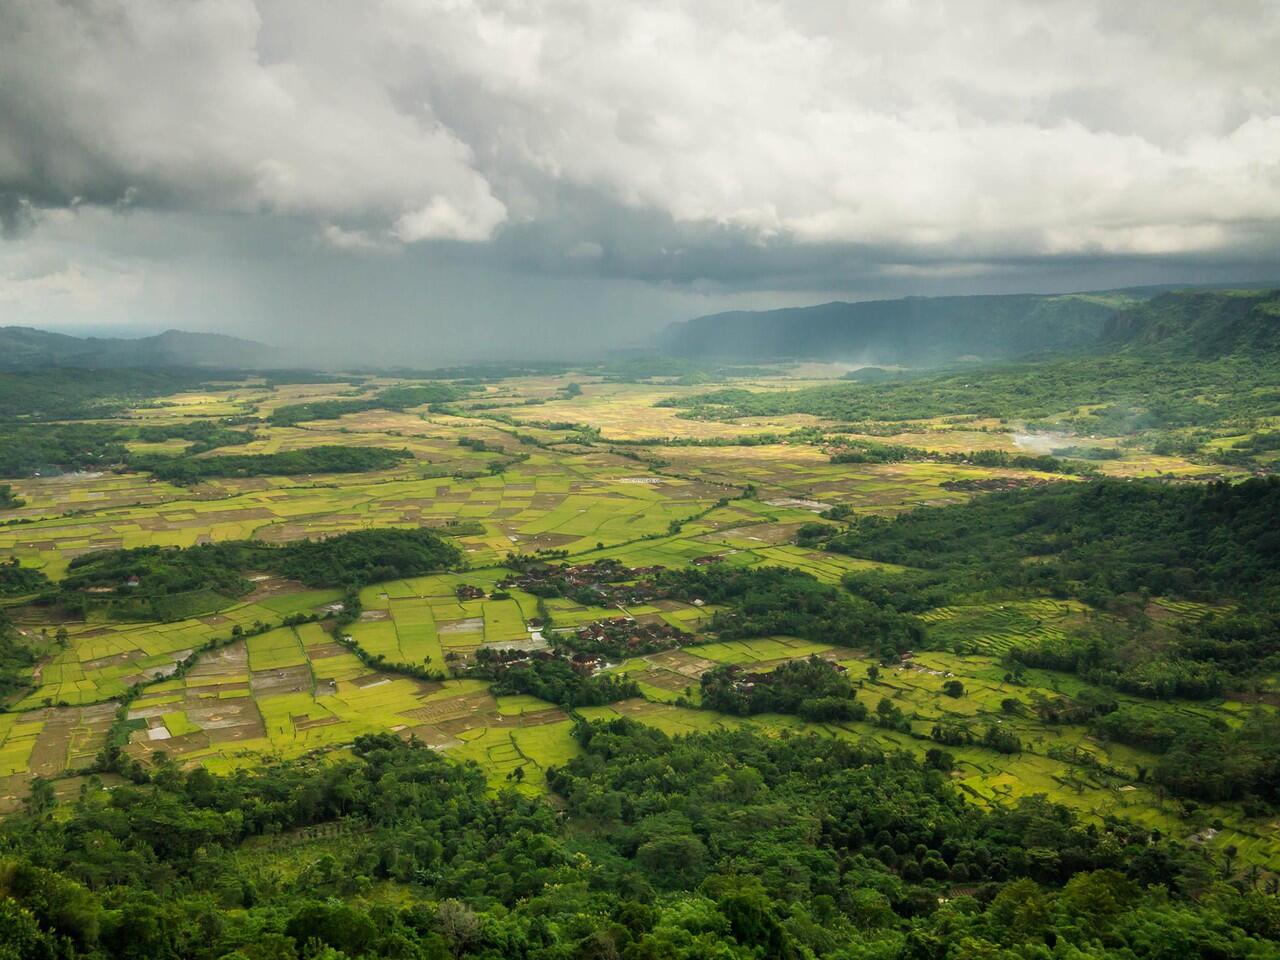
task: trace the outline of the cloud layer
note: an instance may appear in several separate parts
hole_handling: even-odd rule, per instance
[[[20,245],[44,229],[49,211],[94,208],[111,214],[85,220],[77,245],[112,247],[102,225],[144,211],[170,219],[178,237],[201,217],[273,221],[346,258],[379,256],[442,244],[479,245],[497,268],[632,277],[659,283],[733,283],[746,271],[822,275],[829,289],[852,259],[882,278],[969,276],[998,261],[1123,257],[1275,261],[1280,227],[1280,5],[1263,0],[1110,3],[1103,0],[885,0],[861,3],[808,0],[673,0],[639,4],[588,0],[182,0],[12,0],[0,6],[0,227]]]

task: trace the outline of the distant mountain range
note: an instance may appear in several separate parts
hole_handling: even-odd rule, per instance
[[[1133,290],[1061,295],[1015,295],[920,298],[859,302],[836,302],[807,307],[720,313],[670,325],[663,337],[663,349],[678,356],[752,359],[794,358],[881,365],[934,366],[964,359],[993,360],[1048,353],[1147,348],[1176,349],[1200,356],[1274,344],[1280,325],[1276,310],[1277,290],[1200,290],[1178,291]]]
[[[667,354],[694,359],[711,358],[746,360],[811,359],[875,366],[932,367],[964,360],[987,361],[1066,352],[1156,351],[1204,357],[1238,353],[1280,352],[1280,289],[1137,289],[1056,295],[983,295],[832,303],[803,307],[713,314],[669,325],[659,345]],[[79,337],[24,327],[0,327],[0,372],[47,367],[160,369],[180,367],[237,370],[283,369],[300,365],[282,349],[227,335],[173,330],[142,338]]]
[[[198,333],[170,330],[157,335],[139,338],[83,338],[25,327],[0,327],[0,371],[50,366],[101,368],[203,367],[233,369],[253,369],[285,366],[281,350],[256,342],[220,334]]]

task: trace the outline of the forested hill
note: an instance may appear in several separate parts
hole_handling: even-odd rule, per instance
[[[1147,352],[1207,358],[1235,355],[1258,356],[1280,352],[1280,289],[1237,291],[1186,291],[1165,293],[1115,314],[1106,323],[1102,343],[1132,352]]]
[[[286,365],[280,350],[256,342],[220,334],[198,333],[170,330],[157,335],[138,338],[83,338],[25,327],[0,327],[0,369],[15,370],[54,366],[105,368],[214,367],[233,369],[248,369]]]
[[[1280,345],[1280,290],[1190,290],[1160,293],[1148,299],[1143,291],[1048,296],[1026,295],[920,298],[852,303],[836,302],[810,307],[722,313],[671,325],[663,336],[666,350],[681,356],[733,356],[751,359],[787,357],[915,367],[940,365],[963,358],[993,360],[1056,352],[1153,352],[1201,357],[1245,353],[1274,352]]]
[[[859,302],[834,302],[815,306],[755,312],[739,311],[711,315],[672,325],[664,335],[666,349],[678,355],[701,356],[721,355],[747,358],[796,357],[911,366],[935,365],[967,356],[993,360],[1039,352],[1075,349],[1098,340],[1117,311],[1135,301],[1125,295],[1009,295],[923,298]]]

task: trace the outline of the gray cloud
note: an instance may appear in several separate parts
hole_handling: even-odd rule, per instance
[[[1280,232],[1280,6],[1263,0],[1109,3],[1102,0],[887,0],[863,4],[790,0],[677,0],[657,5],[580,0],[377,0],[318,4],[303,0],[13,0],[0,6],[0,231],[0,299],[12,316],[61,325],[110,322],[326,325],[338,331],[361,302],[384,320],[457,330],[538,328],[602,331],[588,341],[612,342],[608,320],[649,327],[688,310],[819,297],[1020,288],[1060,289],[1177,279],[1240,279],[1276,275]],[[306,284],[328,286],[343,277],[342,295],[312,298]],[[235,308],[212,318],[207,293]],[[291,300],[311,303],[307,319],[287,307]]]

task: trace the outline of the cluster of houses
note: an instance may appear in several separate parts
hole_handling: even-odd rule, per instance
[[[482,588],[473,585],[465,584],[459,584],[455,591],[455,595],[460,602],[485,598],[487,594]]]
[[[630,617],[620,616],[607,619],[594,621],[577,629],[575,646],[580,650],[620,654],[641,654],[676,648],[689,642],[694,638],[689,634],[662,621],[641,623]]]
[[[484,648],[477,654],[477,660],[482,663],[510,666],[518,666],[536,661],[545,661],[566,660],[576,672],[586,675],[590,675],[607,665],[605,658],[591,653],[576,653],[567,658],[551,649],[528,650]]]
[[[531,568],[515,576],[499,582],[499,588],[516,587],[536,594],[543,593],[551,586],[559,592],[571,596],[590,593],[594,602],[602,605],[638,603],[657,598],[661,593],[651,578],[665,570],[663,566],[653,566],[629,568],[614,560],[605,560],[564,567],[543,566]]]

